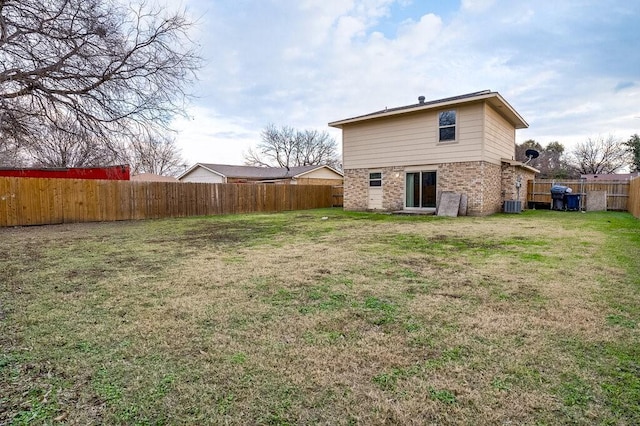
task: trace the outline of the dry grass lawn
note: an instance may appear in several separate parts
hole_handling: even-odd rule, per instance
[[[570,213],[543,211],[478,218],[401,217],[377,214],[349,213],[331,209],[264,215],[243,215],[136,222],[84,224],[0,229],[0,424],[437,424],[640,424],[640,222],[625,213]]]

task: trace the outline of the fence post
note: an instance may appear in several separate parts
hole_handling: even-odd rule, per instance
[[[62,223],[123,220],[269,211],[273,212],[312,208],[332,207],[334,198],[331,185],[232,184],[219,184],[172,182],[162,183],[113,180],[0,177],[0,226],[15,226]]]

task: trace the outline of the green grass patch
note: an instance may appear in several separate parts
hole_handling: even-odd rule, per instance
[[[322,209],[312,211],[0,229],[0,424],[410,424],[414,422],[464,424],[472,420],[480,424],[640,424],[640,222],[624,212],[580,213],[527,211],[520,215],[448,218],[407,216]]]

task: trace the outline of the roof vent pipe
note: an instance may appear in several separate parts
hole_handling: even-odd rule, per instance
[[[425,102],[425,96],[420,96],[419,95],[418,100],[420,104],[424,104]]]

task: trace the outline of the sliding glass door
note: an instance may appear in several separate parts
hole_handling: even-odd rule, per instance
[[[406,208],[436,208],[436,171],[422,171],[420,172],[410,172],[406,173]]]

